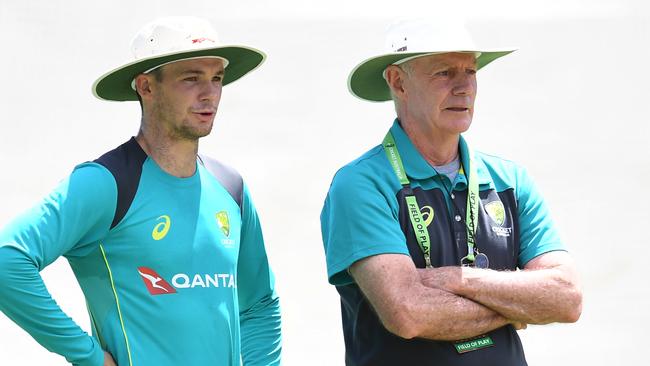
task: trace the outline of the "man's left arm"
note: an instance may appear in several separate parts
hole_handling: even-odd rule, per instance
[[[279,300],[274,288],[274,277],[269,265],[266,252],[261,228],[258,216],[246,186],[244,186],[242,205],[242,222],[237,284],[240,314],[241,342],[242,361],[245,366],[254,365],[279,365],[281,358],[281,318]]]
[[[575,322],[580,317],[582,306],[582,295],[575,263],[563,245],[545,202],[532,180],[525,170],[519,167],[512,167],[514,172],[520,237],[519,261],[522,271],[497,271],[485,269],[449,267],[419,272],[430,286],[442,288],[480,303],[509,319],[531,324],[544,324],[554,322]]]
[[[564,251],[553,251],[541,255],[528,262],[522,271],[500,271],[463,267],[444,267],[432,269],[419,270],[423,282],[428,286],[445,290],[482,304],[509,319],[529,324],[545,324],[553,322],[576,322],[580,316],[582,305],[582,298],[577,271],[570,255]]]

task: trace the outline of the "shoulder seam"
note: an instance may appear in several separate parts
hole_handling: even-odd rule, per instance
[[[198,154],[197,158],[199,162],[226,190],[241,209],[243,201],[243,177],[234,169],[224,164],[217,160],[202,154]]]
[[[134,138],[114,149],[104,154],[93,162],[103,166],[113,175],[117,188],[117,202],[114,216],[109,231],[117,226],[127,213],[136,195],[142,172],[142,167],[147,157],[147,155]]]

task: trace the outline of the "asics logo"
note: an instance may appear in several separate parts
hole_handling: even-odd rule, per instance
[[[143,280],[149,292],[153,295],[169,294],[176,293],[176,290],[171,286],[159,275],[153,270],[149,268],[145,267],[138,267],[138,272]]]
[[[422,218],[423,218],[425,226],[428,227],[433,220],[434,218],[434,211],[432,207],[430,206],[423,206],[420,211]]]
[[[151,235],[154,240],[160,240],[164,238],[167,234],[170,228],[171,224],[171,220],[169,216],[167,215],[161,215],[155,220],[162,220],[162,222],[159,222],[154,228]]]

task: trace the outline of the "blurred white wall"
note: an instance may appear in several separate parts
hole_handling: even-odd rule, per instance
[[[526,166],[547,198],[564,238],[577,260],[584,280],[585,302],[582,319],[574,325],[534,326],[520,332],[530,365],[630,364],[644,360],[639,351],[650,321],[650,289],[644,279],[649,241],[643,229],[649,221],[647,183],[650,178],[650,131],[647,114],[649,74],[650,9],[643,0],[463,1],[462,5],[432,1],[391,3],[387,1],[334,1],[315,3],[307,1],[242,1],[231,4],[203,1],[177,2],[2,0],[0,6],[0,177],[0,226],[44,195],[78,163],[96,158],[137,132],[139,113],[138,103],[114,103],[95,100],[89,88],[96,77],[129,59],[128,43],[140,26],[160,15],[198,15],[212,20],[220,31],[222,42],[254,45],[268,52],[268,61],[252,74],[225,89],[213,134],[202,141],[200,149],[240,169],[251,189],[263,221],[270,259],[275,270],[282,303],[285,365],[342,365],[344,353],[337,291],[327,284],[319,221],[320,209],[334,171],[379,142],[394,118],[391,103],[376,104],[360,101],[347,93],[346,75],[359,61],[383,51],[383,29],[395,15],[463,15],[479,44],[486,47],[517,46],[519,51],[490,65],[479,73],[479,91],[474,122],[468,137],[476,149],[508,158]],[[0,365],[66,365],[65,359],[46,351],[4,316],[0,314]],[[41,273],[55,299],[84,329],[90,330],[84,300],[66,261],[60,259]]]

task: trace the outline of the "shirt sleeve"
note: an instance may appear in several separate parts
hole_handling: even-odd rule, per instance
[[[242,205],[242,222],[237,284],[239,301],[240,317],[242,359],[245,366],[264,365],[279,365],[281,360],[281,317],[279,299],[275,291],[274,276],[269,265],[259,219],[249,193],[248,188],[244,186]]]
[[[0,310],[48,350],[64,356],[73,365],[103,365],[103,351],[97,341],[86,333],[70,318],[66,315],[52,298],[44,284],[39,272],[62,255],[81,255],[90,250],[96,241],[108,232],[115,210],[117,191],[114,179],[106,169],[94,163],[86,163],[75,168],[71,175],[38,204],[11,222],[0,230]]]
[[[518,265],[521,269],[532,259],[542,254],[553,251],[560,250],[566,250],[544,200],[526,170],[519,168],[517,179],[517,192],[518,210],[520,229],[520,249],[518,261]]]
[[[372,172],[363,170],[355,166],[347,166],[340,170],[333,179],[321,213],[321,229],[326,258],[329,282],[334,285],[345,285],[354,282],[347,270],[354,262],[369,256],[388,253],[409,255],[405,237],[399,225],[399,208],[396,195],[387,182],[380,181],[381,178]]]

